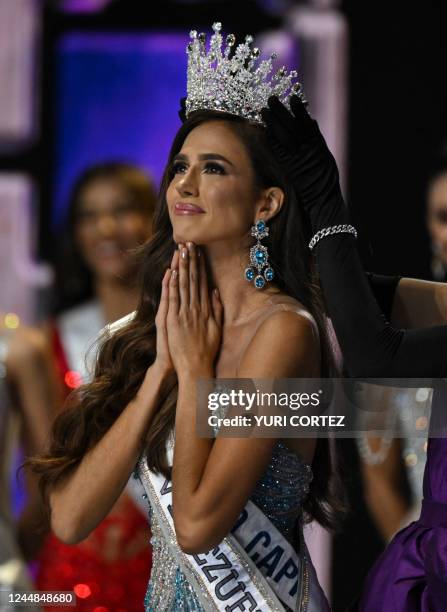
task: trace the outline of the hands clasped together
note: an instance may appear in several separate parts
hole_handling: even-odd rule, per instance
[[[175,370],[179,379],[183,376],[199,376],[204,372],[209,372],[212,368],[221,344],[223,307],[217,289],[209,291],[203,252],[192,243],[179,244],[173,256],[170,269],[166,271],[162,283],[162,289],[159,308],[155,320],[157,331],[157,360],[167,371]]]

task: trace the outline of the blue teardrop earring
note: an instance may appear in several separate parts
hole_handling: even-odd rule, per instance
[[[261,240],[269,235],[269,230],[264,220],[260,219],[251,229],[251,236],[255,237],[257,242],[250,250],[250,266],[245,269],[245,278],[250,282],[252,282],[257,289],[261,289],[265,287],[266,281],[271,282],[274,277],[274,272],[268,263],[269,256],[267,247],[261,244]]]

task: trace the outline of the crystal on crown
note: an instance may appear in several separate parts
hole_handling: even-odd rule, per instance
[[[286,107],[290,108],[289,102],[292,95],[298,95],[305,105],[307,104],[301,85],[295,81],[298,73],[294,70],[288,73],[285,66],[274,72],[273,61],[278,56],[273,52],[268,59],[259,59],[261,52],[257,47],[252,47],[253,39],[252,35],[247,35],[244,43],[240,44],[233,50],[236,40],[234,34],[227,35],[223,49],[222,23],[217,22],[212,25],[213,33],[210,39],[208,52],[206,48],[206,35],[195,30],[190,31],[190,41],[187,46],[188,61],[187,82],[186,117],[191,113],[198,110],[212,110],[226,112],[263,125],[261,110],[266,107],[270,96],[277,96]]]

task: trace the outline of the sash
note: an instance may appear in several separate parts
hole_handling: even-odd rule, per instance
[[[256,505],[248,501],[232,531],[219,545],[209,552],[192,555],[184,554],[177,544],[172,514],[172,483],[163,476],[150,471],[145,456],[138,463],[139,477],[159,522],[167,545],[206,610],[224,612],[236,612],[240,610],[251,610],[257,612],[285,612],[284,604],[296,612],[329,612],[329,606],[318,582],[300,530],[300,556]]]
[[[104,320],[98,300],[94,300],[75,307],[60,315],[57,320],[56,327],[60,337],[64,357],[69,369],[76,371],[80,376],[83,382],[90,381],[96,355],[96,351],[91,350],[98,336],[98,332],[104,327]]]

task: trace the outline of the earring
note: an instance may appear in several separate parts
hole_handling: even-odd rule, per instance
[[[245,269],[245,277],[249,282],[253,282],[254,286],[258,289],[263,289],[267,281],[272,281],[274,277],[274,272],[268,263],[268,256],[269,258],[267,247],[261,244],[261,240],[269,235],[269,229],[265,223],[261,218],[251,229],[251,235],[257,239],[257,243],[250,249],[250,266]]]

